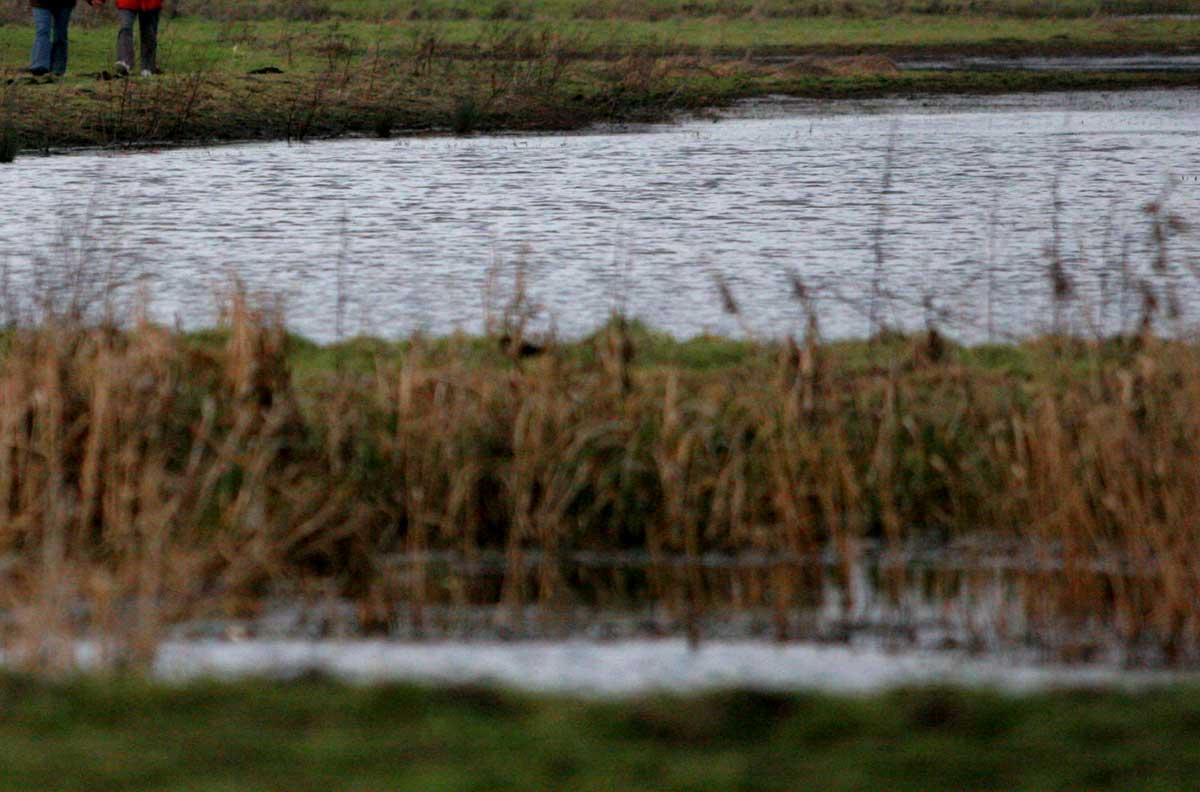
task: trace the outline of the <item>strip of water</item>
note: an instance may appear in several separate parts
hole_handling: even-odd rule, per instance
[[[803,313],[792,297],[790,273],[798,273],[814,296],[826,336],[862,336],[883,323],[906,330],[932,323],[967,341],[998,340],[1053,329],[1089,334],[1136,328],[1146,286],[1180,312],[1162,331],[1188,333],[1197,319],[1200,198],[1200,91],[1015,95],[1001,98],[925,97],[859,102],[755,101],[720,119],[576,134],[356,140],[24,159],[0,169],[0,189],[8,198],[0,236],[9,314],[33,308],[12,295],[59,296],[92,281],[124,284],[124,295],[148,295],[154,318],[186,327],[210,326],[217,318],[217,295],[233,278],[282,302],[291,328],[323,342],[354,334],[478,332],[511,301],[516,270],[524,271],[535,325],[568,336],[581,336],[619,309],[682,337],[703,333],[780,335],[803,327]],[[1058,261],[1067,277],[1066,306],[1056,305],[1050,262]],[[733,293],[741,315],[724,312],[717,280]],[[99,288],[87,298],[102,305],[107,292]],[[1171,267],[1155,269],[1164,248]]]

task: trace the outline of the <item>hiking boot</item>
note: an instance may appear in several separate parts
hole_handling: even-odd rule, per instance
[[[32,76],[37,77],[41,77],[49,73],[49,69],[40,67],[31,67],[28,71]]]
[[[122,61],[118,61],[115,65],[114,70],[117,76],[122,77],[128,76],[130,72],[130,65]]]
[[[142,69],[140,73],[140,77],[150,77],[155,76],[155,72],[149,69]]]

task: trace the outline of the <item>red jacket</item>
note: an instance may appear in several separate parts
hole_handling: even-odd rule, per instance
[[[163,0],[116,0],[116,7],[122,10],[135,11],[154,11],[161,10],[163,4]]]

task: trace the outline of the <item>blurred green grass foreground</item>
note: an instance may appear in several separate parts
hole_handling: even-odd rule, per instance
[[[318,791],[343,790],[485,791],[520,790],[878,790],[930,792],[937,790],[1193,790],[1200,770],[1200,689],[1166,689],[1135,694],[1081,690],[1014,695],[937,688],[900,690],[866,696],[724,692],[688,697],[659,696],[613,701],[536,697],[478,687],[425,688],[409,685],[353,687],[316,677],[287,682],[202,682],[166,687],[130,679],[52,682],[0,676],[0,790],[30,790]]]

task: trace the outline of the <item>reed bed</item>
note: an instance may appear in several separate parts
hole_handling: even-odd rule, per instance
[[[297,347],[278,317],[235,296],[220,333],[187,335],[145,323],[123,329],[57,316],[6,332],[0,367],[0,623],[6,658],[44,668],[70,662],[72,641],[92,637],[112,663],[144,663],[170,625],[188,619],[256,614],[273,595],[345,597],[363,631],[423,630],[436,615],[481,606],[498,625],[553,620],[575,608],[648,610],[697,640],[720,613],[764,613],[779,640],[829,635],[812,616],[833,609],[848,630],[868,600],[901,627],[931,610],[967,629],[967,645],[1033,645],[1067,660],[1111,653],[1131,663],[1194,664],[1200,656],[1197,586],[1200,413],[1200,363],[1194,343],[1141,336],[1094,343],[1053,337],[1008,347],[964,350],[932,332],[845,345],[806,340],[748,344],[736,361],[712,369],[671,363],[645,354],[656,337],[619,318],[579,344],[535,343],[512,326],[487,341],[411,341],[296,370]]]

